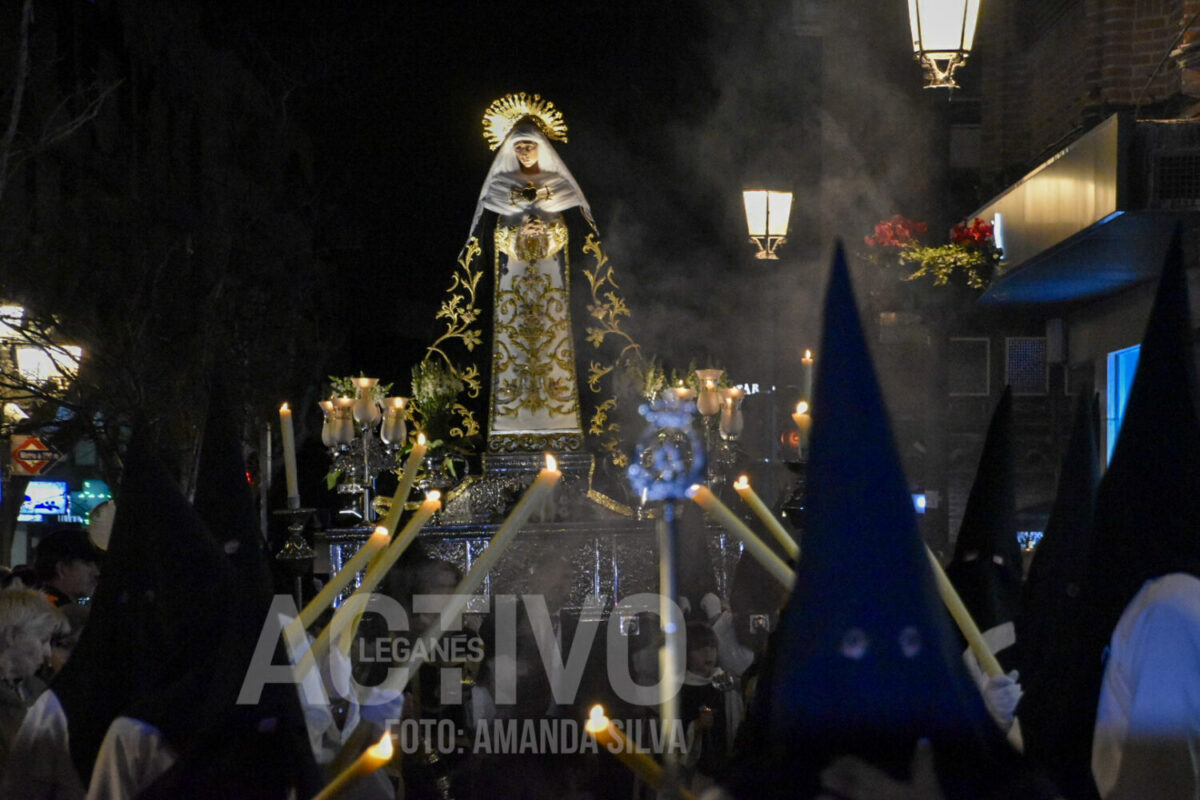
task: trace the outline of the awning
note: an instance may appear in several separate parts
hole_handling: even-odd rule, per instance
[[[1121,291],[1158,275],[1174,226],[1200,215],[1200,125],[1191,121],[1134,121],[1128,116],[1113,115],[1009,187],[973,215],[992,221],[1005,258],[998,275],[979,301],[984,304],[1060,304],[1094,299]]]

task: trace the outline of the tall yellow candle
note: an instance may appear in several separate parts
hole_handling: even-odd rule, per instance
[[[363,603],[407,548],[415,539],[430,517],[440,509],[440,493],[432,491],[403,529],[369,566],[361,584],[339,608],[330,622],[320,633],[310,649],[306,652],[297,667],[298,678],[303,679],[315,663],[316,659],[324,656],[328,651],[332,635],[336,632],[343,631],[340,642],[347,649],[352,640],[355,627],[355,621],[360,615]]]
[[[390,530],[380,525],[359,549],[328,582],[322,589],[301,611],[292,624],[299,632],[311,626],[337,596],[366,565],[375,554],[381,552],[387,545],[390,539]]]
[[[281,405],[279,412],[284,463],[288,508],[300,508],[300,501],[298,486],[296,452],[295,437],[291,410],[286,402]]]
[[[585,729],[596,741],[599,745],[605,748],[651,788],[657,791],[662,789],[664,780],[664,768],[646,753],[638,752],[623,732],[608,719],[602,706],[597,705],[592,707]],[[694,800],[695,795],[686,789],[676,788],[680,798]]]
[[[751,487],[747,476],[743,475],[732,485],[734,489],[745,503],[749,506],[774,536],[792,560],[798,560],[800,556],[800,549],[797,543]]]
[[[795,583],[795,572],[705,486],[698,484],[692,486],[688,491],[688,496],[730,532],[742,541],[748,553],[784,586],[790,590]]]
[[[986,643],[977,625],[932,551],[926,546],[928,556],[936,581],[938,590],[945,605],[958,626],[980,665],[987,675],[994,677],[1004,675],[1003,669]]]
[[[332,800],[344,796],[345,792],[358,780],[376,771],[392,759],[393,749],[390,732],[385,732],[379,742],[366,749],[358,758],[319,793],[312,800]]]
[[[418,434],[417,439],[409,456],[405,463],[403,473],[393,499],[392,509],[396,514],[396,520],[401,513],[411,491],[418,470],[427,450],[427,441],[424,432]]]
[[[439,619],[422,637],[428,643],[436,642],[447,628],[465,609],[470,599],[534,512],[538,510],[546,496],[550,494],[562,476],[553,457],[547,454],[546,465],[523,495],[504,522],[493,536],[488,546],[475,560],[471,569],[458,585],[450,602],[442,609]],[[412,658],[403,666],[408,667],[411,675],[431,651],[432,647],[416,647]]]

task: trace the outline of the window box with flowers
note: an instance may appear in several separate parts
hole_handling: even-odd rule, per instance
[[[992,224],[977,218],[969,224],[958,223],[952,230],[949,244],[932,246],[923,243],[917,238],[928,230],[926,224],[897,215],[876,225],[873,235],[864,237],[865,243],[872,248],[867,259],[884,268],[895,266],[907,273],[902,279],[908,281],[931,277],[934,286],[958,286],[976,290],[986,289],[993,277],[1002,257],[1002,251],[996,246]]]

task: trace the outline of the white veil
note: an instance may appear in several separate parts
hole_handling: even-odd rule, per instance
[[[473,234],[485,208],[504,216],[526,210],[529,206],[514,204],[511,190],[525,184],[527,180],[520,172],[520,165],[512,146],[518,141],[534,141],[538,146],[538,167],[543,175],[542,184],[550,186],[553,195],[549,198],[537,201],[535,207],[553,213],[578,206],[589,223],[594,225],[589,205],[582,191],[565,164],[536,124],[526,121],[515,126],[498,149],[483,185],[471,224],[469,236]]]

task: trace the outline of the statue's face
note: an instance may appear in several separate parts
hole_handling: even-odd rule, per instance
[[[536,142],[523,140],[515,143],[513,147],[516,156],[522,168],[529,169],[535,166],[538,161],[538,145]]]

